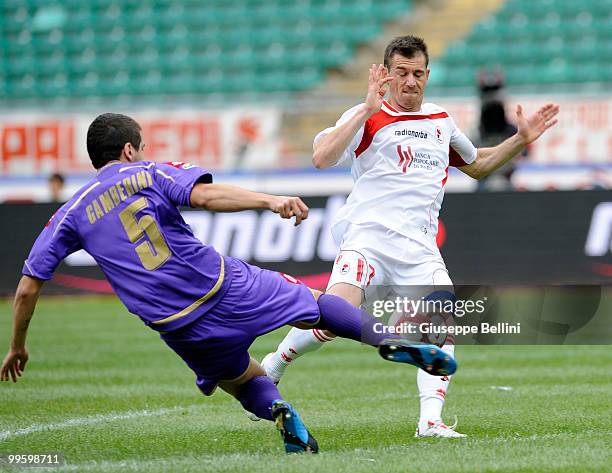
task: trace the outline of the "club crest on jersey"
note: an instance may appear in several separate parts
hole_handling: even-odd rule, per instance
[[[443,144],[444,140],[442,132],[442,129],[438,126],[436,126],[435,131],[435,133],[437,141],[441,144]]]
[[[284,279],[290,283],[295,284],[301,284],[300,280],[290,275],[285,273],[279,272],[279,273]]]
[[[45,228],[49,226],[52,222],[58,211],[55,211],[51,217],[50,217],[48,221],[45,225]]]
[[[181,169],[186,170],[195,167],[195,165],[191,163],[186,162],[172,161],[170,162],[166,162],[166,164],[170,165],[178,169]]]
[[[403,173],[407,173],[407,168],[410,167],[414,159],[411,146],[407,146],[405,151],[403,150],[401,145],[397,145],[397,151],[399,158],[397,166],[400,168]]]
[[[341,268],[340,271],[342,275],[346,274],[350,272],[350,264],[348,263],[344,263]]]

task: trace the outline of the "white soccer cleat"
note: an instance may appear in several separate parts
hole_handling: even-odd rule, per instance
[[[280,360],[276,359],[276,352],[271,352],[265,356],[262,360],[260,364],[264,369],[268,378],[276,384],[278,384],[286,369],[288,364]]]
[[[459,433],[454,430],[457,425],[457,420],[455,417],[455,423],[450,426],[446,426],[441,420],[436,422],[428,421],[428,427],[421,432],[418,425],[414,436],[418,438],[423,437],[451,438],[463,438],[467,437],[467,435]]]

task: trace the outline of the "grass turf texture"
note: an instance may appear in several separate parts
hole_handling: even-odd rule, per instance
[[[63,452],[68,465],[52,471],[237,472],[282,471],[384,472],[567,471],[612,471],[609,445],[612,441],[611,378],[612,353],[609,347],[458,347],[459,372],[452,383],[445,411],[448,422],[454,413],[460,416],[460,431],[470,435],[465,440],[413,439],[418,410],[415,368],[383,361],[373,350],[350,341],[337,341],[297,362],[280,384],[281,393],[296,406],[322,447],[320,456],[285,456],[279,436],[270,422],[249,422],[237,402],[221,391],[210,398],[203,397],[195,387],[193,374],[163,342],[112,298],[42,298],[32,323],[29,338],[30,362],[20,382],[0,384],[0,454]],[[260,338],[251,351],[258,359],[277,345],[285,330]],[[0,331],[3,351],[7,348],[10,331],[10,303],[0,301]],[[513,390],[498,390],[491,386],[510,386]]]

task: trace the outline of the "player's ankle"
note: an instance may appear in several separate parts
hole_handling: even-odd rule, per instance
[[[442,421],[440,417],[434,418],[436,417],[431,417],[433,418],[429,418],[419,419],[418,425],[418,429],[421,433],[427,429],[433,425]]]

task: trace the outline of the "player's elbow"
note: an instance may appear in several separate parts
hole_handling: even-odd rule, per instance
[[[477,159],[463,170],[466,174],[476,180],[480,180],[490,174],[490,162],[487,157],[481,154],[479,149],[479,154],[477,155]]]
[[[313,155],[312,159],[312,163],[314,167],[318,169],[322,169],[323,167],[323,163],[319,154],[315,152]]]
[[[313,153],[312,162],[314,167],[318,169],[324,169],[330,167],[331,165],[329,161],[325,155],[319,151],[320,152],[316,151]]]
[[[323,163],[321,161],[317,160],[313,157],[312,161],[313,165],[316,169],[323,169],[324,167]]]
[[[193,188],[190,197],[190,203],[192,207],[196,208],[200,208],[212,210],[212,202],[214,199],[214,189],[212,188],[213,184],[196,184]]]
[[[485,171],[483,166],[477,165],[480,163],[474,163],[467,166],[462,167],[461,169],[465,174],[474,179],[479,180],[483,178],[489,173]]]
[[[481,169],[478,169],[474,170],[469,174],[473,179],[480,180],[485,177],[486,177],[487,174],[482,170]]]

